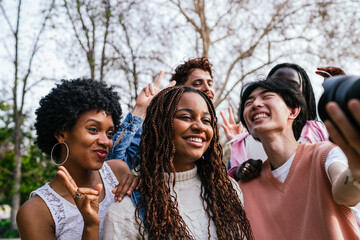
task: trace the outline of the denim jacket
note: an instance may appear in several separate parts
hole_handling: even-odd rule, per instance
[[[134,156],[138,152],[139,148],[140,139],[142,132],[142,124],[144,119],[138,116],[133,116],[132,113],[128,113],[126,117],[120,126],[119,130],[114,134],[113,139],[113,147],[108,155],[107,159],[120,159],[126,162],[131,170],[134,168],[133,160]],[[139,164],[138,157],[134,161]],[[122,136],[121,139],[118,139],[121,135],[124,130],[124,132]]]

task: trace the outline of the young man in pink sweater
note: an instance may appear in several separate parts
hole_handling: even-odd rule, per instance
[[[360,239],[359,230],[355,219],[349,207],[357,204],[360,200],[360,167],[360,137],[358,132],[349,130],[350,125],[341,118],[342,126],[346,126],[343,135],[352,134],[352,144],[344,144],[346,137],[341,137],[331,123],[327,123],[331,137],[342,149],[329,142],[312,144],[296,142],[307,119],[307,112],[304,100],[298,88],[290,82],[273,79],[268,79],[247,84],[242,90],[240,112],[241,121],[253,137],[261,141],[268,157],[263,166],[262,171],[259,177],[248,182],[238,182],[244,194],[244,206],[254,234],[255,239]],[[335,116],[339,117],[338,108],[329,104],[330,117],[333,110]],[[357,100],[357,119],[360,123],[360,104]],[[241,171],[247,171],[246,167]]]

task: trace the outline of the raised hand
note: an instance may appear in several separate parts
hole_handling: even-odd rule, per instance
[[[325,78],[326,79],[333,76],[340,75],[346,75],[344,71],[341,68],[337,67],[328,66],[326,67],[318,67],[316,72],[315,73]]]
[[[93,188],[79,188],[65,167],[60,166],[57,174],[62,178],[65,185],[70,194],[74,199],[75,203],[84,219],[84,227],[91,227],[95,226],[95,230],[99,226],[100,222],[100,218],[98,214],[99,208],[99,194],[101,191],[103,186],[100,183]]]
[[[136,115],[144,118],[146,113],[146,109],[147,107],[150,103],[152,99],[156,94],[162,90],[160,87],[164,75],[164,71],[160,71],[159,75],[155,81],[154,85],[150,82],[147,87],[143,88],[138,97],[134,108],[132,112],[133,115]],[[177,83],[173,81],[165,88],[173,86]]]
[[[227,119],[223,113],[224,112],[220,112],[220,114],[224,122],[225,123],[220,125],[223,127],[223,128],[228,141],[232,140],[234,137],[241,133],[245,132],[246,130],[240,121],[238,124],[236,124],[233,115],[233,111],[231,107],[228,107],[229,116],[229,120],[227,120]]]
[[[111,191],[115,194],[115,196],[114,200],[117,201],[121,202],[125,195],[131,195],[131,194],[134,190],[135,189],[139,189],[140,183],[140,177],[136,176],[132,174],[124,174],[120,180],[118,186]]]
[[[328,120],[324,122],[328,130],[331,140],[340,147],[347,157],[350,170],[355,178],[359,181],[360,179],[360,114],[360,101],[356,99],[352,99],[347,103],[348,108],[358,126],[354,126],[348,119],[337,103],[331,102],[326,105],[326,109],[332,121]]]

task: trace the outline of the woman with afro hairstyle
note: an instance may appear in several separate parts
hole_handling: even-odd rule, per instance
[[[112,137],[119,125],[122,113],[118,94],[105,84],[98,81],[87,79],[77,79],[75,80],[64,80],[50,91],[51,92],[40,100],[40,106],[36,111],[36,121],[35,125],[37,136],[37,144],[42,151],[50,156],[51,160],[60,166],[57,175],[49,182],[31,193],[31,198],[22,205],[17,215],[17,222],[20,234],[22,239],[101,239],[104,214],[114,199],[115,186],[129,177],[130,171],[126,164],[122,161],[117,160],[105,162],[108,153],[112,146]]]
[[[113,203],[106,214],[104,226],[104,239],[249,239],[253,239],[251,229],[243,208],[240,198],[242,194],[236,183],[227,176],[225,166],[222,160],[222,148],[219,142],[218,126],[214,107],[210,99],[203,93],[195,89],[184,86],[175,86],[164,90],[154,97],[147,110],[143,126],[143,133],[141,138],[139,154],[142,160],[140,167],[142,184],[140,190],[141,198],[136,208],[128,196],[123,201]],[[144,218],[139,211],[144,210]]]

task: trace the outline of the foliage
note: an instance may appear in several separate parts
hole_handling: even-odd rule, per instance
[[[11,230],[10,228],[11,222],[9,221],[3,220],[5,221],[0,221],[0,238],[14,238],[19,237],[19,233],[18,230]]]
[[[21,195],[21,204],[28,199],[30,192],[41,186],[48,181],[49,181],[55,176],[57,168],[56,166],[50,163],[49,158],[42,154],[34,142],[35,140],[32,134],[33,129],[31,127],[26,129],[27,131],[22,133],[24,140],[22,144],[23,151],[22,162],[22,175],[20,191]],[[13,128],[11,124],[12,119],[10,114],[8,114],[11,108],[2,101],[0,105],[3,114],[0,117],[0,147],[1,151],[0,158],[0,189],[7,189],[7,191],[0,192],[0,204],[7,204],[11,205],[11,198],[14,193],[13,190],[14,181],[12,168],[13,169],[15,165],[15,157],[13,143],[12,139],[11,139]]]

